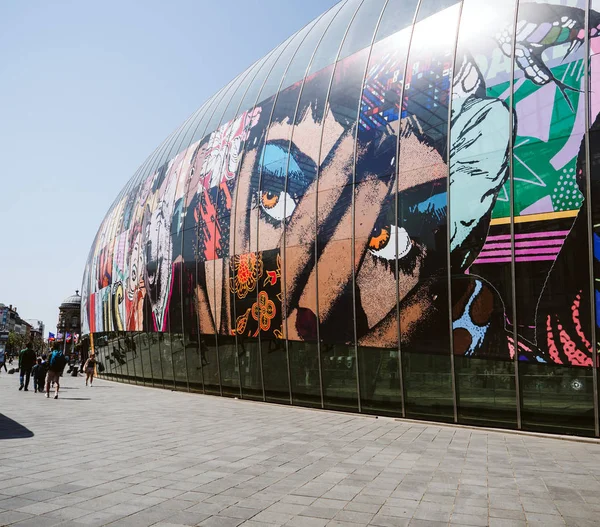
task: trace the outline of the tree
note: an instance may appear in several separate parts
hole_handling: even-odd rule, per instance
[[[36,334],[31,338],[32,347],[35,352],[36,350],[36,353],[40,354],[45,351],[46,347],[43,339],[40,335]]]
[[[24,348],[25,342],[25,336],[15,332],[11,331],[8,336],[8,340],[6,346],[7,351],[14,354],[19,352],[20,350]]]

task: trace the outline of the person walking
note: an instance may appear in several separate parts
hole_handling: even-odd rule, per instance
[[[33,366],[36,364],[36,356],[35,352],[32,348],[32,344],[30,341],[24,349],[19,352],[19,360],[18,364],[20,376],[20,385],[19,390],[28,391],[28,387]]]
[[[88,386],[88,380],[90,388],[92,386],[96,364],[95,355],[94,353],[91,353],[89,357],[86,361],[84,365],[84,369],[86,376],[86,386]]]
[[[6,373],[8,371],[6,365],[6,353],[4,347],[0,348],[0,373],[3,366],[4,368]]]
[[[60,386],[60,377],[62,374],[67,361],[67,360],[62,351],[59,344],[55,344],[55,348],[50,357],[46,382],[46,397],[50,398],[50,384],[55,383],[55,392],[54,399],[58,399],[58,395]]]
[[[37,364],[32,368],[32,373],[34,384],[34,389],[35,393],[42,393],[44,390],[47,364],[43,360],[42,358],[37,358]]]

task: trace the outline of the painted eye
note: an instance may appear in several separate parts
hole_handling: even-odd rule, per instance
[[[406,229],[392,225],[381,227],[376,227],[373,231],[369,240],[368,246],[371,253],[376,256],[385,260],[401,259],[409,253],[412,247],[412,241]],[[398,251],[396,255],[396,238],[398,242],[397,247]]]
[[[259,203],[264,212],[277,221],[282,221],[291,216],[296,206],[295,202],[288,193],[282,191],[279,193],[267,191],[264,191],[260,193]]]
[[[369,248],[373,251],[379,251],[383,249],[388,243],[390,239],[390,226],[384,226],[386,227],[375,228],[369,240]]]

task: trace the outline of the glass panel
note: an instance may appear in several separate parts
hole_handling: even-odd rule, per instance
[[[523,428],[539,430],[548,426],[568,432],[574,427],[593,434],[594,426],[590,370],[567,372],[562,366],[588,368],[592,367],[590,280],[588,265],[588,229],[584,197],[587,192],[585,177],[585,152],[581,142],[584,132],[584,49],[577,31],[573,30],[574,17],[582,17],[586,1],[576,0],[574,8],[547,2],[519,2],[518,27],[523,29],[516,34],[515,87],[514,96],[517,126],[514,150],[515,271],[518,342],[522,391]],[[532,32],[526,31],[531,25],[536,29]],[[572,413],[568,420],[564,413]]]
[[[405,392],[405,407],[407,417],[451,422],[453,418],[453,406],[450,355],[431,355],[433,354],[407,352],[403,350],[402,355],[403,376]]]
[[[454,69],[450,150],[450,244],[452,271],[453,336],[457,387],[458,418],[462,422],[515,427],[517,417],[513,355],[509,346],[509,329],[505,321],[512,319],[510,237],[510,222],[491,224],[492,212],[496,204],[509,192],[510,100],[502,100],[510,95],[511,67],[510,58],[499,52],[498,42],[480,30],[482,24],[494,34],[501,34],[514,23],[515,0],[504,0],[485,7],[476,0],[464,0]],[[504,261],[485,258],[493,253],[497,246],[509,255]]]
[[[142,332],[140,335],[140,344],[139,348],[142,359],[142,370],[144,373],[144,384],[151,385],[153,384],[152,371],[152,365],[150,362],[150,340],[147,333]]]
[[[230,121],[236,116],[241,101],[254,77],[255,74],[258,69],[258,65],[256,64],[247,69],[240,77],[240,82],[237,86],[237,88],[233,94],[227,107],[221,117],[220,121],[221,125]]]
[[[322,371],[324,404],[325,408],[348,411],[357,411],[358,405],[355,354],[355,347],[346,345],[321,343]]]
[[[214,335],[201,335],[199,344],[200,346],[200,357],[202,368],[203,382],[205,393],[215,395],[221,395],[219,372],[219,356],[217,352],[216,341]]]
[[[172,355],[174,378],[174,385],[177,390],[189,391],[187,380],[187,368],[184,337],[182,333],[171,333]]]
[[[402,114],[397,193],[397,218],[395,232],[397,251],[396,257],[398,272],[401,348],[403,355],[406,415],[448,420],[453,418],[452,374],[450,357],[447,261],[447,152],[448,110],[453,56],[460,7],[456,6],[428,18],[414,26],[408,62]],[[436,0],[423,0],[420,9],[431,10]],[[436,38],[432,42],[431,35],[435,32]]]
[[[347,0],[337,14],[325,33],[313,58],[309,73],[311,74],[318,71],[335,62],[341,47],[343,38],[357,9],[363,0]]]
[[[594,299],[589,305],[592,310],[595,306],[594,319],[596,338],[596,354],[598,350],[598,339],[600,335],[600,100],[597,94],[597,90],[591,87],[600,86],[600,41],[598,27],[590,27],[589,42],[589,92],[588,96],[589,120],[589,165],[590,183],[589,192],[591,197],[592,237],[592,246],[588,249],[592,252],[593,262]],[[600,0],[591,0],[590,23],[600,11]],[[580,213],[587,212],[585,200]]]
[[[165,387],[170,389],[174,387],[174,383],[172,351],[172,339],[170,333],[159,333],[160,338],[159,338],[161,357],[163,380]]]
[[[213,131],[218,127],[223,113],[229,104],[233,95],[235,94],[237,89],[243,84],[244,76],[240,76],[232,82],[228,90],[224,93],[207,125],[204,135]]]
[[[239,335],[237,344],[238,348],[238,355],[243,399],[263,400],[262,377],[262,372],[258,339],[254,338],[249,338]]]
[[[208,130],[207,126],[209,122],[215,114],[217,107],[222,103],[224,96],[226,101],[228,98],[228,93],[231,83],[221,90],[210,102],[206,112],[198,123],[192,137],[192,144],[198,141],[203,140]],[[221,111],[224,109],[221,106]]]
[[[154,386],[158,385],[163,386],[162,368],[161,359],[161,345],[160,341],[161,333],[148,333],[150,357],[150,365],[152,374],[154,381]]]
[[[458,3],[461,0],[423,0],[420,5],[417,18],[417,22],[419,22],[434,14],[438,13],[443,10]]]
[[[200,343],[196,329],[186,328],[192,333],[186,333],[185,345],[185,349],[189,387],[190,392],[204,392],[202,369],[203,366],[201,352]]]
[[[290,403],[290,389],[288,375],[288,369],[286,343],[284,339],[271,339],[261,336],[261,352],[263,364],[263,371],[265,390],[265,397],[267,402]]]
[[[141,333],[130,333],[131,345],[132,352],[134,357],[133,362],[136,379],[136,383],[140,384],[144,384],[144,373],[142,359],[142,355],[143,343],[141,339]]]
[[[397,32],[412,25],[414,18],[418,0],[388,0],[387,4],[378,27],[375,39],[375,43]]]
[[[246,111],[254,107],[260,99],[257,99],[266,78],[275,62],[283,49],[285,42],[274,50],[261,61],[261,66],[245,94],[239,109],[238,113]]]
[[[282,85],[282,89],[289,87],[304,78],[311,59],[324,33],[334,17],[343,6],[345,2],[340,2],[321,16],[310,31],[293,58],[286,74]]]
[[[261,91],[260,100],[264,101],[278,92],[285,73],[299,46],[317,21],[313,21],[306,26],[289,39],[289,43],[278,58],[269,75]]]
[[[514,363],[507,361],[494,361],[455,355],[455,363],[459,422],[487,426],[516,428],[516,391],[514,371]]]
[[[372,49],[362,94],[356,144],[361,153],[356,160],[354,180],[357,184],[354,216],[355,258],[363,257],[360,267],[355,271],[356,295],[356,314],[359,361],[359,380],[361,384],[361,404],[363,412],[402,415],[402,399],[398,351],[399,315],[397,299],[397,240],[391,234],[392,225],[397,229],[394,184],[399,117],[403,78],[411,32],[409,28],[375,44]]]
[[[383,415],[402,416],[402,399],[400,377],[400,370],[397,349],[386,349],[358,347],[360,392],[361,398],[361,412]]]
[[[370,46],[383,8],[387,0],[364,0],[357,11],[346,36],[343,44],[338,61],[368,46]]]
[[[319,369],[319,365],[318,346],[316,342],[312,343],[300,341],[288,341],[291,375],[291,390],[294,405],[321,408],[321,395]]]
[[[519,368],[522,398],[522,421],[524,429],[545,432],[592,436],[594,432],[593,413],[593,384],[591,368],[575,367],[566,367],[553,364],[540,364],[520,363]]]
[[[224,396],[235,397],[240,397],[240,378],[238,368],[236,341],[235,337],[219,336],[218,342],[219,348],[219,355],[221,378],[222,392]]]

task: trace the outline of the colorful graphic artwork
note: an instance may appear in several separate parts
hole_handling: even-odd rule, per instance
[[[214,334],[249,341],[320,342],[322,346],[346,345],[500,360],[575,366],[592,366],[592,308],[587,215],[588,169],[596,179],[598,144],[585,151],[587,41],[596,49],[600,14],[592,10],[588,20],[581,2],[520,1],[504,0],[486,7],[473,0],[463,0],[427,16],[410,25],[262,100],[259,88],[251,107],[239,107],[234,118],[222,124],[215,115],[216,128],[157,168],[134,178],[115,202],[99,229],[85,269],[82,306],[85,332],[132,331]]]

